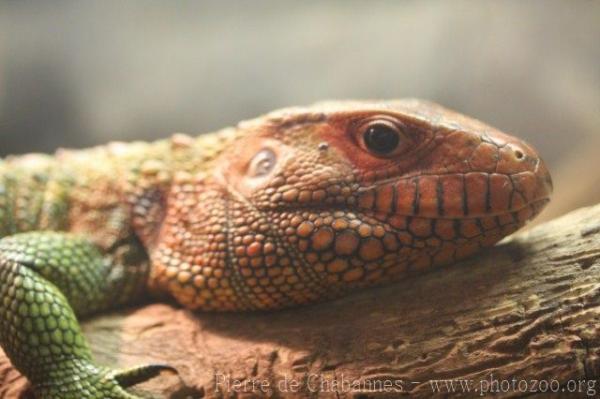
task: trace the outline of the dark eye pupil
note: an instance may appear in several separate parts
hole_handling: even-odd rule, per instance
[[[394,151],[400,142],[400,138],[398,132],[391,127],[384,124],[375,124],[368,127],[364,134],[364,141],[368,149],[376,153],[385,155]]]

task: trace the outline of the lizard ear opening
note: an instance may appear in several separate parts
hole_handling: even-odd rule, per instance
[[[263,148],[254,155],[254,156],[250,161],[246,172],[248,176],[253,177],[263,177],[269,174],[274,168],[277,162],[277,157],[274,151],[269,148]]]
[[[251,196],[254,192],[268,185],[272,178],[274,178],[291,155],[290,149],[278,141],[270,139],[258,139],[254,137],[239,143],[239,148],[226,154],[223,160],[222,165],[217,171],[216,176],[226,184],[231,189],[247,197]]]

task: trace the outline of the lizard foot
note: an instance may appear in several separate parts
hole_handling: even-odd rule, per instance
[[[77,359],[54,365],[43,382],[34,385],[34,391],[36,398],[45,399],[143,399],[138,396],[129,393],[124,389],[155,377],[164,372],[177,374],[176,369],[167,365],[157,364],[146,365],[120,370],[112,370],[108,368],[95,366],[88,362]]]

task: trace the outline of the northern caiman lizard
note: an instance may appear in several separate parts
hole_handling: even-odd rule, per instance
[[[492,245],[536,216],[548,201],[552,190],[550,175],[537,153],[527,144],[478,121],[428,102],[411,99],[381,102],[333,102],[280,110],[226,129],[194,138],[181,134],[151,143],[115,143],[84,150],[60,150],[53,156],[34,154],[0,160],[0,280],[0,343],[15,367],[28,378],[38,398],[135,398],[123,389],[170,367],[156,364],[121,371],[96,365],[76,319],[151,297],[168,295],[190,310],[229,311],[274,309],[324,300],[364,287],[392,281],[463,258]]]

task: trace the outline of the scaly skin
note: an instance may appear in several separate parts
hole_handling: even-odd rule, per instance
[[[153,365],[118,372],[94,365],[76,318],[140,300],[147,294],[170,295],[189,309],[224,311],[274,309],[326,299],[365,286],[390,282],[423,270],[462,259],[514,232],[541,211],[551,193],[551,181],[543,162],[531,147],[482,123],[432,104],[413,100],[386,102],[349,102],[317,104],[311,107],[281,110],[226,130],[194,139],[180,134],[156,143],[114,144],[82,151],[60,151],[53,157],[38,155],[11,158],[0,163],[0,255],[0,343],[15,366],[30,379],[39,398],[133,398],[123,388],[153,376],[169,366]]]

